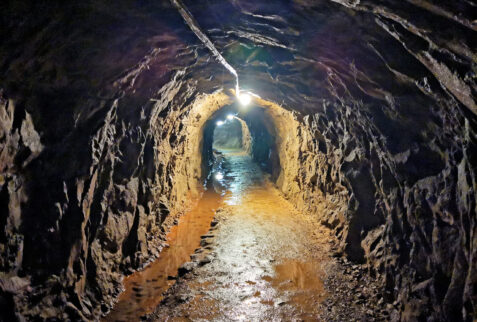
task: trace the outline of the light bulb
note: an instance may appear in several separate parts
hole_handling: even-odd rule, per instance
[[[243,93],[245,94],[239,94],[238,99],[241,104],[245,106],[249,104],[251,101],[251,96],[249,94]]]

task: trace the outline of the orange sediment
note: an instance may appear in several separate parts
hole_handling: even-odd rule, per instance
[[[139,321],[141,316],[152,312],[157,305],[161,302],[163,293],[176,282],[173,277],[177,276],[178,268],[184,263],[190,261],[190,256],[199,246],[201,238],[200,237],[208,231],[216,209],[221,205],[221,196],[213,192],[206,191],[195,207],[181,217],[178,224],[172,227],[167,236],[167,242],[169,246],[162,251],[159,258],[146,267],[144,270],[136,272],[125,278],[123,282],[125,290],[120,296],[118,301],[109,315],[104,318],[104,321]]]
[[[328,236],[320,235],[316,220],[296,210],[263,175],[257,165],[253,163],[248,155],[231,151],[223,151],[225,159],[224,180],[227,192],[223,197],[213,193],[206,193],[194,209],[182,217],[178,225],[172,229],[168,237],[170,247],[161,252],[161,257],[142,272],[136,273],[125,279],[126,291],[122,294],[118,304],[107,320],[138,321],[139,317],[156,309],[152,318],[159,321],[206,320],[297,320],[314,321],[320,314],[320,304],[326,296],[322,280],[324,276],[322,266],[328,259]],[[207,245],[201,254],[210,258],[206,263],[195,267],[192,274],[187,275],[171,288],[175,281],[166,279],[170,275],[176,275],[180,265],[190,260],[190,256],[200,244],[200,237],[207,233]],[[208,233],[214,214],[220,224]]]

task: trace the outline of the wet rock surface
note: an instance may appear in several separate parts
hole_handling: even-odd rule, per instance
[[[381,297],[376,296],[384,291],[365,273],[361,266],[352,264],[345,259],[332,257],[333,240],[330,230],[321,225],[314,219],[299,213],[270,184],[257,165],[252,163],[250,157],[241,153],[225,152],[223,188],[227,193],[224,197],[224,204],[217,212],[208,233],[203,235],[200,246],[191,257],[191,261],[179,268],[177,281],[164,295],[162,302],[147,319],[154,321],[165,321],[170,319],[209,320],[215,321],[232,320],[351,320],[384,321],[388,315]]]
[[[210,191],[205,191],[198,202],[179,219],[167,234],[165,247],[162,251],[159,258],[151,263],[141,271],[132,274],[123,281],[124,289],[110,313],[105,316],[101,321],[136,321],[148,313],[152,312],[162,299],[162,294],[168,290],[176,281],[194,269],[197,263],[189,261],[189,257],[202,242],[201,236],[208,231],[215,212],[221,203],[220,195]]]
[[[387,290],[382,298],[396,310],[391,319],[473,320],[476,313],[476,195],[477,141],[474,3],[468,0],[432,2],[424,0],[394,1],[243,1],[184,1],[197,21],[238,73],[242,86],[291,113],[276,125],[281,168],[275,174],[280,191],[301,211],[314,214],[320,222],[332,229],[339,241],[336,251],[367,270]],[[21,0],[1,2],[0,45],[0,310],[7,318],[92,320],[108,312],[121,288],[121,279],[160,254],[168,228],[186,206],[188,192],[194,193],[194,183],[202,176],[200,151],[192,148],[201,144],[202,125],[215,109],[233,102],[226,92],[235,82],[211,56],[168,2],[134,3],[119,1],[113,6],[97,0],[79,2]]]

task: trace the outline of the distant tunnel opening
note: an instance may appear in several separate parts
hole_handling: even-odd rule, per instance
[[[276,141],[277,135],[277,131],[269,115],[266,113],[264,108],[259,106],[251,106],[242,108],[236,104],[231,104],[223,107],[216,111],[205,123],[203,132],[202,147],[202,173],[205,180],[209,179],[211,171],[216,161],[216,154],[229,150],[235,150],[242,151],[251,155],[253,161],[258,164],[263,171],[271,175],[272,181],[276,181],[281,170]]]
[[[238,118],[234,114],[229,114],[225,120],[220,120],[216,122],[216,126],[214,130],[213,137],[213,149],[218,150],[243,150],[247,152],[247,148],[249,147],[251,138],[249,133],[248,128],[244,121]]]

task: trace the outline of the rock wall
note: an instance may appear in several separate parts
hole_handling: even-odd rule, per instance
[[[250,131],[245,121],[238,119],[241,125],[242,131],[242,148],[247,154],[251,154],[251,152],[252,146],[251,148],[252,143],[252,139]]]
[[[340,181],[350,192],[350,200],[347,213],[347,234],[343,236],[344,249],[353,260],[367,260],[371,273],[383,279],[387,291],[386,298],[398,309],[394,319],[411,320],[473,320],[476,315],[476,250],[476,157],[475,76],[475,66],[469,46],[469,39],[475,36],[475,26],[470,25],[465,9],[472,5],[465,2],[453,5],[449,3],[435,4],[425,1],[409,1],[413,5],[384,1],[379,4],[367,1],[355,2],[335,1],[373,18],[379,35],[380,30],[391,35],[414,60],[405,65],[401,56],[393,56],[383,42],[369,41],[368,45],[382,60],[398,82],[392,87],[381,83],[381,92],[364,87],[358,80],[361,71],[355,71],[356,84],[345,85],[352,97],[337,103],[324,105],[324,111],[308,116],[310,127],[325,136],[328,154],[339,155]],[[385,105],[367,100],[357,101],[352,86],[356,86],[369,95],[389,102]],[[419,63],[428,71],[417,71]],[[409,66],[416,66],[413,71]]]
[[[313,187],[320,187],[328,199],[341,200],[349,198],[346,209],[338,207],[338,211],[318,210],[318,215],[324,215],[322,222],[336,231],[344,252],[350,259],[359,262],[367,262],[370,272],[382,280],[386,288],[385,299],[393,304],[399,313],[393,318],[407,320],[431,318],[438,320],[470,320],[474,312],[475,294],[471,290],[475,284],[475,237],[475,168],[474,164],[475,147],[468,121],[461,119],[461,126],[449,126],[448,131],[432,137],[432,143],[415,141],[406,151],[392,153],[389,148],[390,140],[384,139],[383,130],[375,127],[365,115],[350,112],[349,107],[331,107],[335,116],[331,119],[322,113],[304,117],[305,129],[311,129],[318,141],[313,147],[301,150],[306,153],[312,151],[312,156],[301,157],[302,164],[314,166],[298,182],[298,191],[308,191],[297,195],[305,206]],[[436,114],[453,119],[455,115],[444,108]],[[392,135],[400,139],[406,135],[398,127]],[[329,135],[321,143],[322,132]],[[321,150],[323,155],[314,151]]]
[[[87,129],[81,128],[54,145],[45,138],[45,132],[38,133],[41,121],[32,117],[22,103],[4,99],[2,103],[2,119],[5,125],[2,140],[2,220],[1,267],[2,301],[11,304],[2,312],[16,313],[26,318],[39,317],[45,318],[52,317],[86,319],[101,314],[100,300],[110,300],[118,293],[123,269],[138,265],[160,249],[160,240],[147,239],[146,234],[157,234],[161,221],[161,212],[152,202],[150,188],[155,170],[153,144],[150,135],[141,132],[141,128],[120,123],[118,99],[104,104],[104,119],[100,118],[95,126],[88,124]]]
[[[166,4],[129,8],[129,19],[123,20],[125,1],[112,10],[98,1],[75,5],[52,1],[42,4],[25,2],[1,4],[6,18],[0,28],[3,40],[0,52],[0,85],[2,89],[0,104],[0,214],[0,305],[3,319],[57,319],[91,320],[108,311],[120,289],[123,276],[158,256],[164,242],[167,229],[174,219],[199,192],[196,180],[201,168],[188,169],[187,160],[179,156],[188,146],[184,138],[190,129],[164,116],[183,118],[181,107],[190,104],[187,100],[196,96],[197,84],[188,78],[185,68],[197,63],[200,70],[208,61],[194,62],[200,49],[191,41],[176,11]],[[180,22],[181,29],[173,32],[162,24],[172,15]],[[176,64],[171,61],[178,55],[182,56],[181,62]],[[198,145],[198,135],[191,144]],[[43,12],[31,17],[30,12]]]
[[[385,300],[395,307],[393,319],[472,320],[476,313],[476,215],[477,121],[475,103],[475,29],[471,15],[475,6],[469,1],[434,3],[422,0],[396,1],[225,1],[203,2],[185,1],[192,14],[231,64],[237,68],[242,86],[264,98],[259,102],[273,121],[266,129],[277,137],[276,184],[299,208],[316,215],[336,233],[343,254],[356,262],[364,262],[386,288]],[[168,2],[136,3],[117,1],[114,6],[95,0],[78,3],[21,0],[1,3],[0,89],[0,309],[9,320],[15,317],[91,320],[107,311],[119,290],[121,276],[158,255],[169,223],[201,192],[196,185],[203,172],[200,155],[206,121],[221,107],[231,103],[227,90],[234,87],[234,78],[213,60]]]

